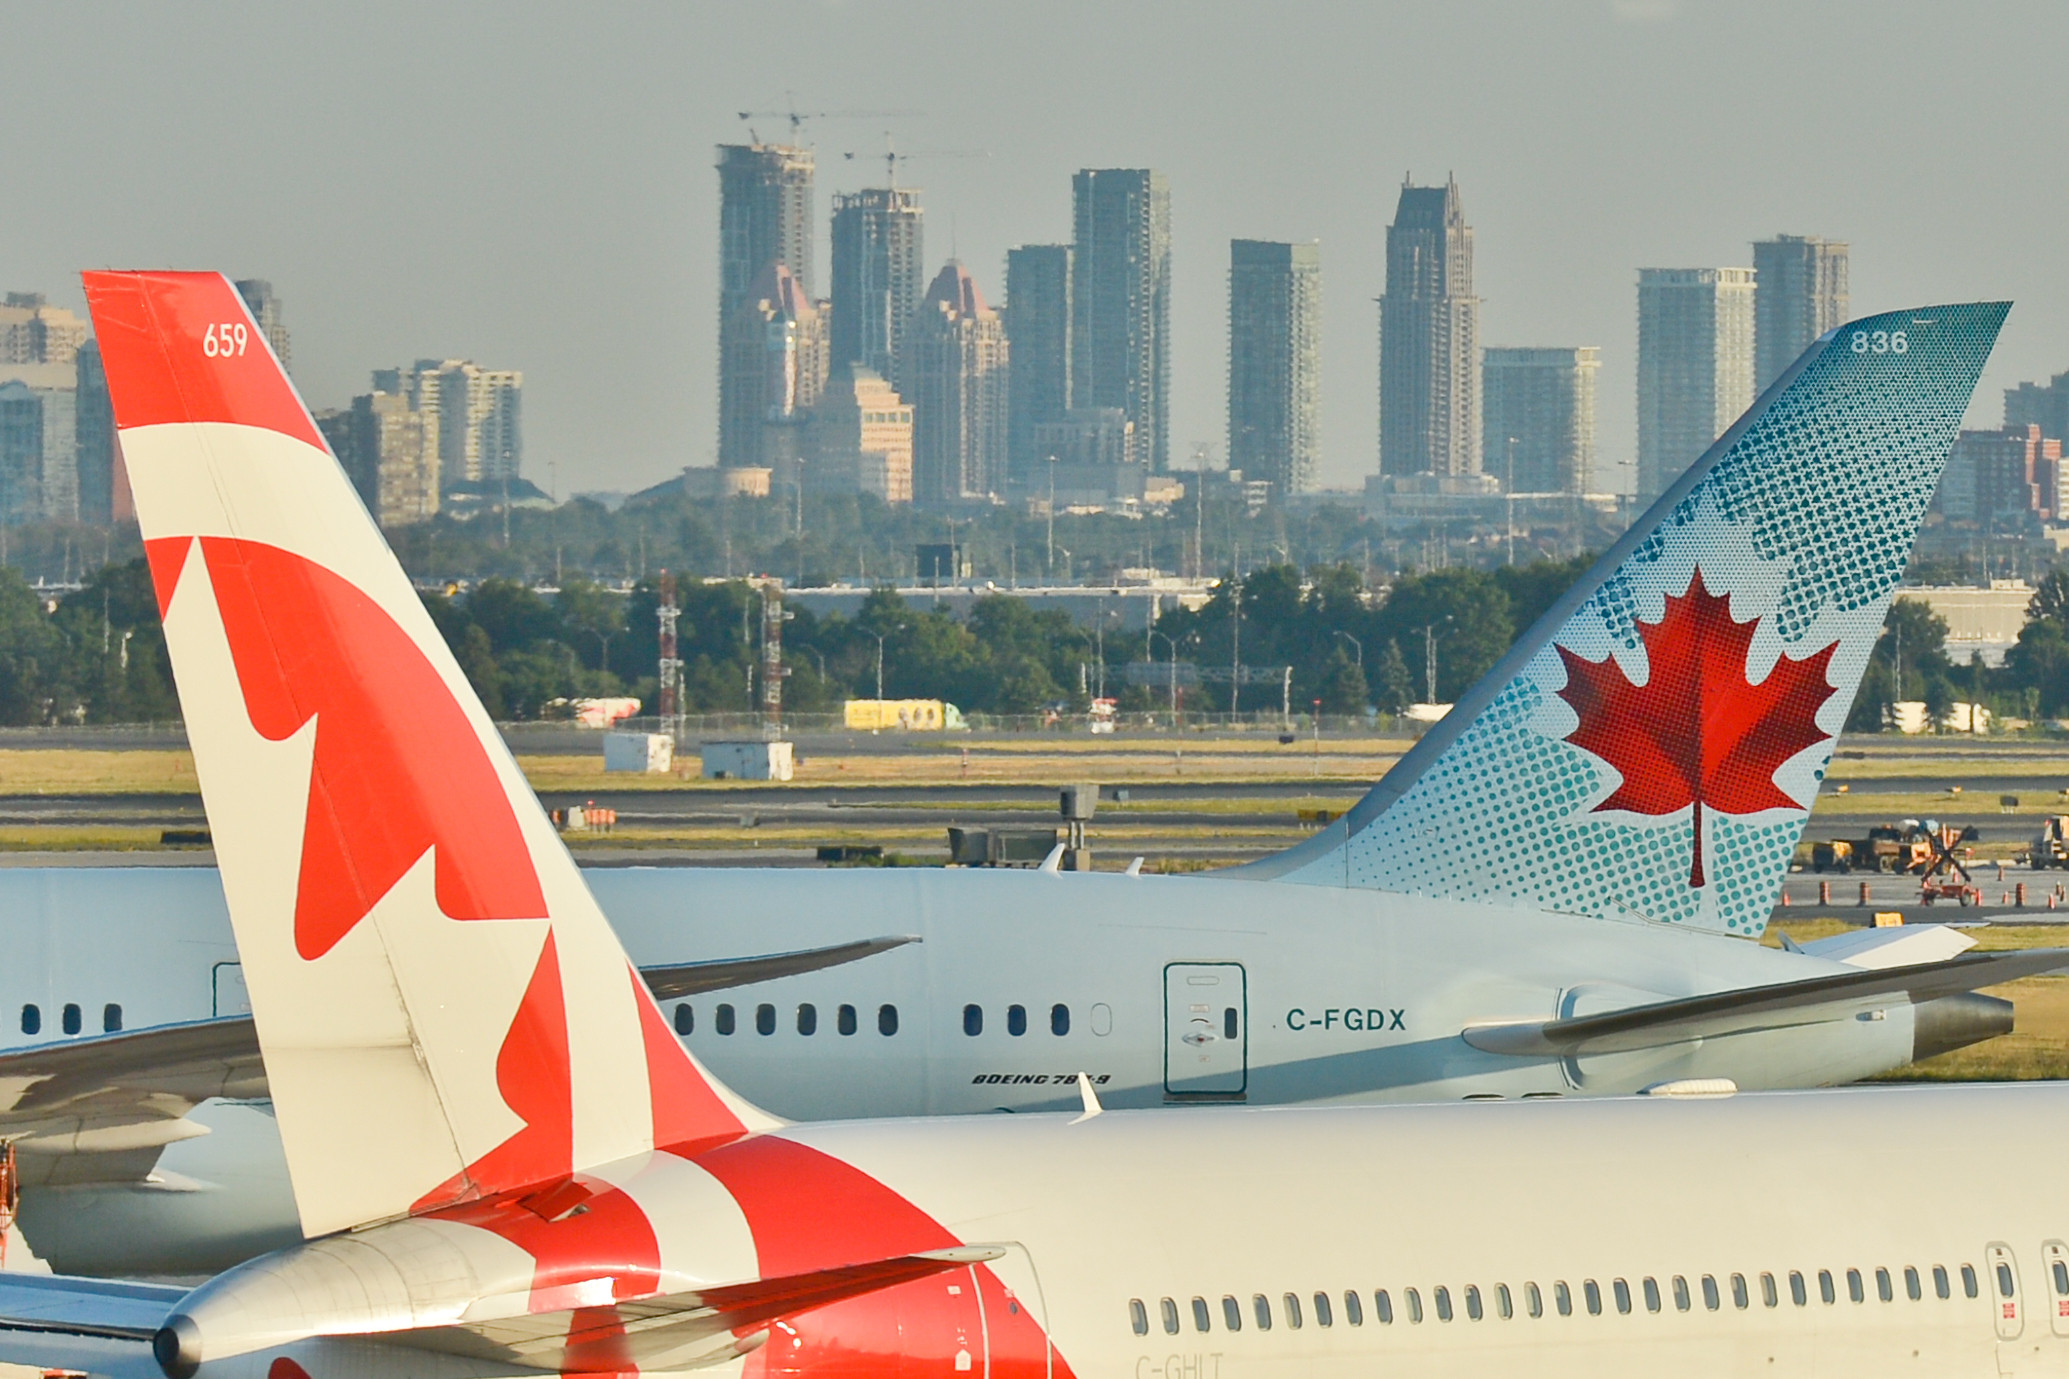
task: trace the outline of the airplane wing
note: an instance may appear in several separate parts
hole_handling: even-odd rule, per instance
[[[44,1044],[0,1053],[0,1139],[14,1142],[24,1185],[137,1181],[150,1173],[163,1146],[208,1132],[185,1117],[194,1106],[212,1098],[259,1099],[269,1095],[266,1075],[251,1017],[240,1015]],[[668,1000],[821,970],[922,941],[918,935],[888,935],[825,947],[642,969],[642,975],[657,998]]]
[[[36,1366],[46,1373],[73,1371],[124,1379],[163,1379],[149,1349],[151,1337],[188,1290],[182,1287],[0,1272],[0,1360],[11,1365]]]
[[[1882,998],[1904,999],[1914,1005],[2039,973],[2069,969],[2069,949],[2036,949],[2010,952],[1966,953],[1947,960],[1894,968],[1861,970],[1772,985],[1716,992],[1565,1019],[1480,1024],[1462,1031],[1466,1043],[1489,1053],[1531,1057],[1588,1055],[1627,1051],[1717,1036],[1835,1019],[1844,1009]]]

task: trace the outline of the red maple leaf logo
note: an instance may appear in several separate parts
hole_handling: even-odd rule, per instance
[[[1775,785],[1775,769],[1802,750],[1831,737],[1815,723],[1815,715],[1834,691],[1825,675],[1836,641],[1798,660],[1783,655],[1760,684],[1748,683],[1747,653],[1760,621],[1736,622],[1730,615],[1728,596],[1710,595],[1697,568],[1684,595],[1667,597],[1660,621],[1637,624],[1650,667],[1644,685],[1632,684],[1612,655],[1597,663],[1558,645],[1569,679],[1559,694],[1580,717],[1566,739],[1614,766],[1623,778],[1615,791],[1590,812],[1621,810],[1657,817],[1691,805],[1694,843],[1689,886],[1703,887],[1702,826],[1703,806],[1731,815],[1802,806]]]

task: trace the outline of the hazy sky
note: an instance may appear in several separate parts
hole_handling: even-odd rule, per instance
[[[728,5],[22,5],[0,1],[8,58],[0,286],[80,305],[75,273],[85,266],[202,266],[273,279],[288,312],[297,380],[314,406],[342,405],[375,368],[431,354],[526,371],[527,476],[558,490],[643,487],[715,451],[716,143],[743,140],[742,110],[906,108],[924,116],[815,121],[822,293],[829,193],[879,182],[885,129],[907,150],[980,150],[988,157],[914,161],[900,179],[925,188],[929,271],[956,251],[996,299],[1007,246],[1068,239],[1070,174],[1082,166],[1154,166],[1170,174],[1174,230],[1173,460],[1224,436],[1227,240],[1319,238],[1324,262],[1323,481],[1348,487],[1376,468],[1376,316],[1385,232],[1402,177],[1459,180],[1475,245],[1485,344],[1599,344],[1603,458],[1631,458],[1637,268],[1750,264],[1749,241],[1783,231],[1850,239],[1856,312],[2000,295],[2018,303],[1969,421],[1996,425],[2003,386],[2069,369],[2069,103],[2060,92],[2069,5],[1678,3],[1668,0],[1493,4],[772,3]]]

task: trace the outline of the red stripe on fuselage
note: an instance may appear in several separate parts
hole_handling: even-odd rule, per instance
[[[747,1356],[747,1375],[820,1379],[951,1379],[981,1366],[988,1346],[990,1379],[1070,1379],[1071,1371],[1060,1355],[1054,1355],[1039,1322],[987,1267],[981,1265],[903,1284],[792,1317],[778,1341]],[[764,1277],[793,1274],[962,1244],[953,1233],[894,1191],[847,1163],[780,1137],[763,1134],[698,1155],[695,1163],[713,1174],[738,1202],[755,1241],[759,1273]]]

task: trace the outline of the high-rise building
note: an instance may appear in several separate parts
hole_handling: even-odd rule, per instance
[[[1986,431],[1960,431],[1955,442],[1933,504],[1951,522],[1972,522],[1984,527],[2014,528],[2060,513],[2062,448],[2060,441],[2044,437],[2040,426],[2029,424]]]
[[[1511,492],[1580,494],[1592,491],[1594,480],[1596,424],[1596,380],[1600,364],[1598,347],[1488,348],[1483,351],[1483,472],[1496,478]]]
[[[8,292],[0,302],[0,366],[49,364],[69,365],[89,334],[87,323],[70,310],[49,306],[42,293]]]
[[[722,396],[728,409],[721,417],[720,463],[726,467],[774,467],[799,461],[805,414],[818,400],[829,376],[824,311],[805,295],[800,280],[781,262],[770,262],[721,335]]]
[[[1466,475],[1480,472],[1480,381],[1477,298],[1472,287],[1473,234],[1464,219],[1457,183],[1449,179],[1444,187],[1402,186],[1395,219],[1387,232],[1386,284],[1380,311],[1380,473]]]
[[[75,376],[71,361],[64,364],[19,365],[0,370],[0,524],[17,525],[44,520],[73,521],[78,519]]]
[[[2038,426],[2043,437],[2069,443],[2069,372],[2054,376],[2048,385],[2025,382],[2004,392],[2004,425],[2006,429]]]
[[[1071,272],[1070,407],[1120,407],[1134,425],[1139,453],[1155,473],[1168,470],[1171,246],[1169,186],[1164,174],[1145,169],[1080,170],[1074,177],[1074,239]]]
[[[959,262],[949,261],[932,283],[907,333],[900,374],[913,407],[913,483],[915,504],[937,508],[989,497],[1003,489],[1005,463],[1008,371],[1008,345],[1002,320],[985,302],[973,278]]]
[[[247,279],[234,282],[236,289],[250,310],[269,346],[284,370],[291,370],[289,339],[279,298],[269,280]]]
[[[1312,489],[1320,456],[1319,433],[1320,258],[1318,244],[1232,240],[1229,299],[1228,464],[1251,478],[1269,479],[1277,496]]]
[[[814,154],[805,148],[759,144],[719,146],[717,165],[720,183],[719,421],[718,460],[723,467],[759,464],[761,441],[758,419],[742,428],[741,418],[759,418],[762,386],[756,373],[735,373],[728,364],[740,351],[727,344],[743,310],[761,295],[756,291],[770,265],[782,265],[794,282],[800,299],[812,302],[811,281],[814,268]],[[735,389],[745,387],[755,395],[751,398],[735,397]]]
[[[865,367],[835,372],[810,418],[810,453],[804,468],[804,483],[809,490],[830,493],[870,493],[890,505],[910,504],[913,497],[913,410],[880,374]]]
[[[439,512],[441,465],[437,450],[435,412],[427,432],[427,415],[413,408],[407,395],[379,390],[355,398],[349,410],[324,412],[316,420],[368,509],[384,529],[428,520]]]
[[[83,523],[106,526],[118,519],[118,506],[127,508],[126,477],[120,473],[110,397],[97,343],[88,339],[75,354],[75,468],[78,498],[78,518]]]
[[[1041,424],[1062,420],[1071,406],[1071,342],[1072,248],[1067,245],[1025,245],[1008,251],[1006,270],[1007,303],[1003,311],[1011,352],[1008,411],[1008,480],[1024,489],[1036,486],[1043,456],[1034,435]]]
[[[372,377],[374,393],[398,395],[417,418],[425,449],[439,463],[439,485],[492,484],[521,478],[523,456],[521,414],[522,371],[484,369],[468,360],[421,359],[408,368],[375,370]]]
[[[1661,493],[1748,409],[1754,398],[1755,271],[1746,268],[1640,269],[1637,378],[1638,422],[1637,496],[1647,500]]]
[[[828,329],[832,369],[858,365],[894,381],[898,349],[905,328],[919,301],[924,282],[923,221],[918,189],[890,187],[834,195],[831,229],[831,308]]]
[[[1755,337],[1756,363],[1755,393],[1765,389],[1823,333],[1847,321],[1849,313],[1849,243],[1813,237],[1778,235],[1775,239],[1753,243],[1753,264],[1757,289]]]

